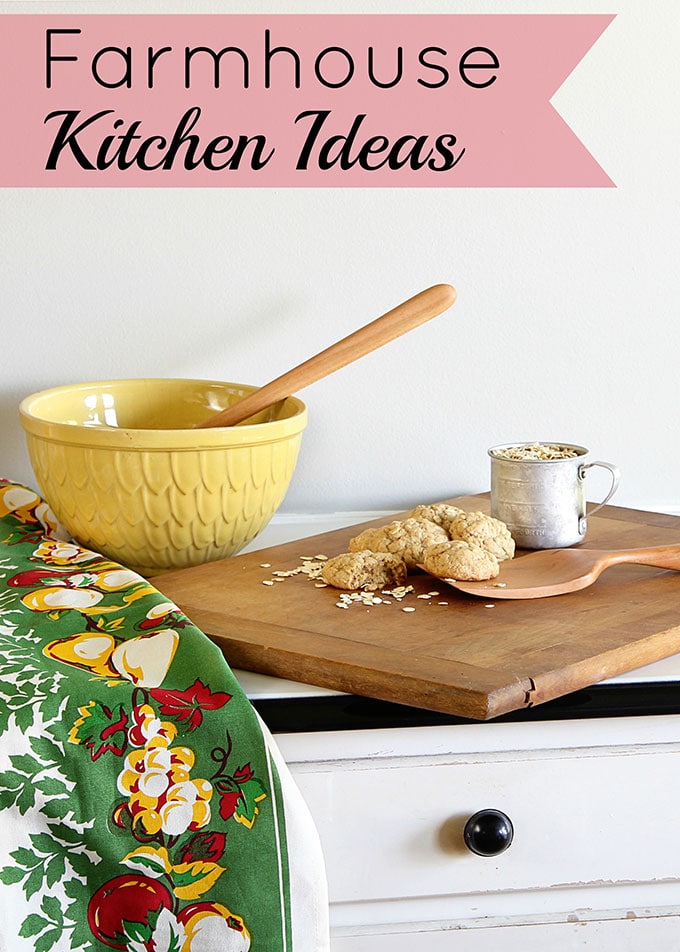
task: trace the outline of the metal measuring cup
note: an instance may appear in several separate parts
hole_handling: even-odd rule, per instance
[[[507,525],[518,547],[532,549],[543,549],[573,546],[583,541],[587,530],[586,505],[584,483],[588,470],[595,466],[609,470],[612,479],[610,488],[604,500],[591,509],[588,515],[595,513],[609,501],[619,485],[620,473],[615,465],[601,461],[585,462],[589,449],[577,445],[551,442],[547,443],[506,444],[493,447],[488,450],[491,462],[491,514]],[[544,447],[563,452],[565,455],[548,458],[521,458],[522,452],[532,452]],[[520,458],[507,458],[510,450]]]

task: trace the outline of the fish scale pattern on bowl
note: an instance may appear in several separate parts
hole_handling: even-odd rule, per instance
[[[150,428],[100,427],[44,420],[46,401],[39,394],[22,402],[22,416],[31,462],[39,484],[59,520],[80,544],[101,552],[146,576],[227,557],[237,553],[265,527],[285,497],[297,460],[307,413],[304,404],[294,398],[250,425],[208,430]],[[50,409],[49,416],[74,419],[73,408]],[[178,383],[169,405],[182,396]],[[116,385],[101,384],[115,391]]]

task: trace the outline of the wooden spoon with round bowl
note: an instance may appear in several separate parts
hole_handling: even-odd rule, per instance
[[[627,563],[641,564],[680,571],[680,545],[666,545],[653,547],[616,550],[569,548],[535,551],[501,563],[499,575],[495,578],[485,581],[460,581],[447,578],[443,580],[460,591],[487,599],[532,599],[569,593],[581,590],[593,584],[604,570],[616,564]]]
[[[436,316],[452,306],[456,299],[456,290],[448,284],[440,284],[422,291],[368,324],[265,385],[259,388],[213,416],[198,424],[197,428],[232,426],[241,422],[275,403],[296,393],[303,388],[321,379]]]

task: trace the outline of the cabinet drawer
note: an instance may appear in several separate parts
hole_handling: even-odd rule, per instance
[[[671,748],[648,751],[613,748],[612,752],[562,751],[475,762],[434,762],[408,757],[388,763],[340,762],[292,770],[318,826],[326,858],[331,902],[340,903],[451,896],[605,883],[647,883],[680,880],[680,824],[677,820],[677,800],[680,787],[680,751]],[[487,857],[473,854],[463,843],[463,828],[469,816],[486,807],[505,812],[514,826],[514,841],[503,854]]]
[[[647,952],[676,949],[680,918],[676,916],[644,918],[632,918],[615,921],[589,921],[574,923],[519,925],[490,928],[456,929],[437,932],[424,931],[392,932],[388,934],[335,937],[331,943],[331,952],[490,952],[549,952],[554,949],[563,952],[581,952],[586,949],[596,952]]]

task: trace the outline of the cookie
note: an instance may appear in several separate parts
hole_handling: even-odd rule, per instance
[[[443,528],[448,533],[451,525],[454,519],[464,511],[459,508],[445,503],[436,503],[432,504],[422,504],[417,506],[408,514],[408,518],[424,519],[435,523]]]
[[[499,573],[499,562],[488,550],[477,545],[460,540],[453,540],[428,547],[425,551],[422,565],[427,571],[436,576],[444,579],[448,578],[461,581],[475,581],[495,578]]]
[[[464,541],[481,546],[500,561],[513,558],[515,551],[515,543],[505,523],[479,511],[461,513],[452,521],[449,531],[451,539]]]
[[[449,540],[448,532],[431,520],[408,518],[404,520],[397,520],[385,526],[366,529],[358,536],[350,540],[349,547],[350,553],[367,549],[376,552],[387,552],[400,556],[409,568],[414,568],[422,562],[424,551],[428,546]]]
[[[336,588],[351,590],[363,590],[374,591],[387,586],[404,584],[407,574],[407,568],[403,560],[398,556],[390,553],[363,550],[340,554],[330,559],[324,563],[321,574],[323,581]]]

